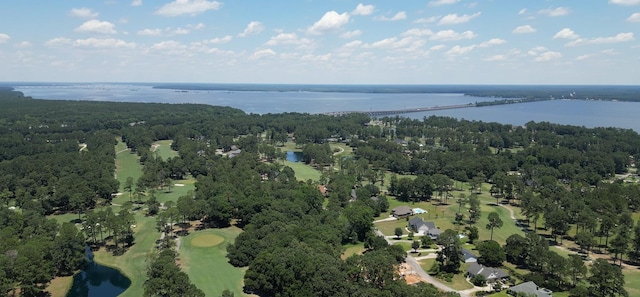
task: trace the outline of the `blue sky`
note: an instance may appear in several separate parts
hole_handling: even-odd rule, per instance
[[[496,0],[353,1],[341,0],[244,0],[103,0],[99,1],[3,0],[0,4],[0,81],[101,82],[199,82],[224,83],[386,84],[640,84],[640,0],[542,0],[530,1]]]

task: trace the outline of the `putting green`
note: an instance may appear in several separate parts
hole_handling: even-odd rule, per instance
[[[224,242],[224,238],[220,236],[213,234],[201,234],[203,235],[198,235],[194,237],[191,241],[191,245],[195,247],[210,247],[218,245]]]

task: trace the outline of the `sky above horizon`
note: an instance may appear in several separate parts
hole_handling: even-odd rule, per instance
[[[369,84],[617,84],[640,85],[640,4],[640,0],[545,0],[529,1],[495,0],[352,1],[344,0],[265,1],[161,0],[64,0],[3,0],[0,4],[0,81],[81,82],[191,82],[214,83]]]

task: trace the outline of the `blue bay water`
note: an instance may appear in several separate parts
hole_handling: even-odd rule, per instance
[[[196,103],[212,105],[230,106],[247,112],[260,114],[290,112],[317,113],[345,111],[395,110],[400,109],[463,104],[495,100],[491,98],[466,96],[462,94],[407,93],[367,93],[247,91],[226,91],[154,89],[149,85],[131,84],[71,84],[61,85],[21,86],[15,88],[28,96],[41,99],[136,102],[179,103]],[[640,110],[640,103],[630,102],[570,100],[554,100],[551,101],[444,110],[404,114],[400,116],[418,119],[434,115],[470,120],[518,125],[523,125],[530,121],[540,122],[545,121],[556,123],[589,127],[615,127],[632,129],[640,133],[640,121],[636,120]]]

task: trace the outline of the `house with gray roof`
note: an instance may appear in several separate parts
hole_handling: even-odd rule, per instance
[[[552,291],[548,289],[539,287],[533,282],[529,281],[515,286],[510,287],[506,292],[510,295],[515,296],[518,294],[523,294],[527,296],[544,297],[552,296]]]
[[[477,275],[481,275],[485,278],[486,282],[490,284],[502,280],[509,278],[509,274],[505,270],[497,268],[490,267],[486,267],[474,261],[469,267],[466,272],[466,274],[469,278],[473,278]]]
[[[465,248],[462,249],[462,250],[464,262],[466,263],[470,263],[477,262],[478,258],[478,256],[471,251]]]
[[[409,221],[408,226],[410,229],[414,230],[417,234],[431,237],[433,239],[437,238],[442,232],[441,230],[436,227],[434,222],[430,221],[425,223],[420,217],[414,217]]]
[[[392,210],[392,214],[393,216],[398,218],[413,215],[413,209],[407,206],[399,206],[393,209]]]

